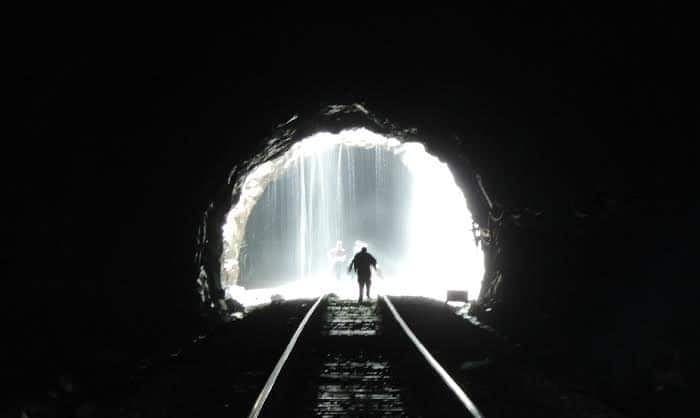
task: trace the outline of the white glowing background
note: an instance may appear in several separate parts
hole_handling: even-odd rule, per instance
[[[467,290],[471,300],[478,296],[484,271],[483,251],[475,245],[472,232],[472,217],[467,207],[465,198],[447,165],[428,153],[420,142],[401,142],[395,138],[386,137],[362,128],[343,131],[337,134],[319,133],[296,143],[281,157],[259,165],[244,179],[239,200],[228,214],[223,228],[222,281],[229,296],[248,306],[267,303],[274,294],[286,299],[311,297],[323,293],[333,292],[342,297],[356,298],[357,286],[354,280],[338,282],[324,275],[290,278],[289,285],[265,289],[246,289],[237,285],[240,272],[239,257],[241,243],[245,235],[246,222],[266,186],[299,159],[317,157],[329,147],[339,145],[372,148],[380,147],[397,155],[413,176],[413,198],[410,202],[409,237],[409,248],[399,273],[387,278],[381,275],[381,259],[379,263],[380,274],[373,275],[372,296],[380,294],[425,296],[444,301],[447,290]]]

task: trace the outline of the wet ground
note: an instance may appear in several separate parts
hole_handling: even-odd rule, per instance
[[[273,392],[266,416],[467,416],[456,413],[448,398],[391,316],[385,305],[376,301],[363,305],[348,301],[331,300],[329,304],[322,304],[308,325],[280,378],[277,388],[294,388]],[[260,390],[298,324],[312,304],[312,300],[282,302],[254,310],[242,319],[229,324],[185,349],[174,351],[166,360],[154,363],[132,378],[124,391],[88,396],[75,396],[72,403],[61,405],[67,416],[100,417],[241,417],[247,415]],[[606,405],[549,378],[525,355],[507,342],[456,314],[454,308],[437,301],[421,298],[401,297],[392,299],[398,311],[426,347],[461,386],[487,417],[616,417],[621,416]],[[29,417],[56,416],[56,402],[41,401],[27,406]]]
[[[315,321],[307,325],[304,338],[300,339],[295,352],[291,357],[277,384],[277,388],[263,410],[262,416],[269,417],[281,416],[328,417],[368,416],[386,416],[403,417],[408,416],[406,402],[409,397],[405,386],[399,381],[392,357],[390,342],[386,333],[383,313],[376,302],[361,304],[347,300],[336,300],[332,298],[319,307]]]
[[[454,314],[454,309],[445,304],[421,298],[391,298],[399,312],[427,348],[458,383],[487,417],[618,417],[623,416],[597,400],[568,389],[564,383],[553,381],[540,371],[527,355],[499,336],[475,326],[464,318]]]

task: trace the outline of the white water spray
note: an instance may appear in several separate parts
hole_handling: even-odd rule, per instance
[[[420,295],[444,300],[447,289],[467,290],[472,298],[477,297],[483,273],[483,253],[473,242],[471,231],[472,219],[463,196],[446,164],[429,154],[420,143],[404,143],[361,129],[344,131],[338,134],[319,133],[297,143],[285,154],[254,169],[245,180],[239,201],[229,213],[224,227],[223,284],[230,288],[230,294],[240,300],[245,298],[239,285],[244,283],[246,288],[267,287],[252,292],[261,295],[274,293],[311,295],[332,287],[354,289],[350,277],[340,283],[333,281],[327,256],[328,251],[337,239],[342,239],[348,252],[356,240],[366,241],[379,261],[383,276],[375,279],[375,289],[384,293]]]

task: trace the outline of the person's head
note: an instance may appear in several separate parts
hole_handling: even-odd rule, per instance
[[[362,247],[361,250],[362,253],[367,252],[367,247]]]
[[[339,239],[336,243],[336,248],[342,248],[343,244],[342,246],[342,241],[340,240]]]

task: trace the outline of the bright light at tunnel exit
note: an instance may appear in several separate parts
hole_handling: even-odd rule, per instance
[[[224,252],[222,256],[222,282],[229,296],[248,306],[268,303],[275,294],[285,299],[310,298],[322,293],[333,292],[342,297],[357,298],[357,283],[349,277],[341,282],[332,279],[329,274],[314,274],[290,278],[288,285],[264,289],[246,289],[237,285],[240,270],[238,256],[245,233],[246,222],[266,186],[299,159],[316,156],[334,145],[369,148],[380,147],[396,154],[412,175],[412,198],[407,201],[409,207],[408,232],[409,246],[404,258],[397,263],[401,267],[390,276],[382,274],[382,259],[378,262],[379,274],[373,272],[372,287],[372,298],[378,294],[423,296],[445,301],[447,290],[466,290],[472,300],[478,296],[484,271],[483,251],[475,244],[472,232],[472,219],[463,193],[456,184],[447,164],[427,152],[422,144],[417,142],[401,142],[361,128],[343,131],[337,134],[319,133],[296,143],[281,157],[257,166],[243,181],[239,200],[228,214],[223,230]]]

